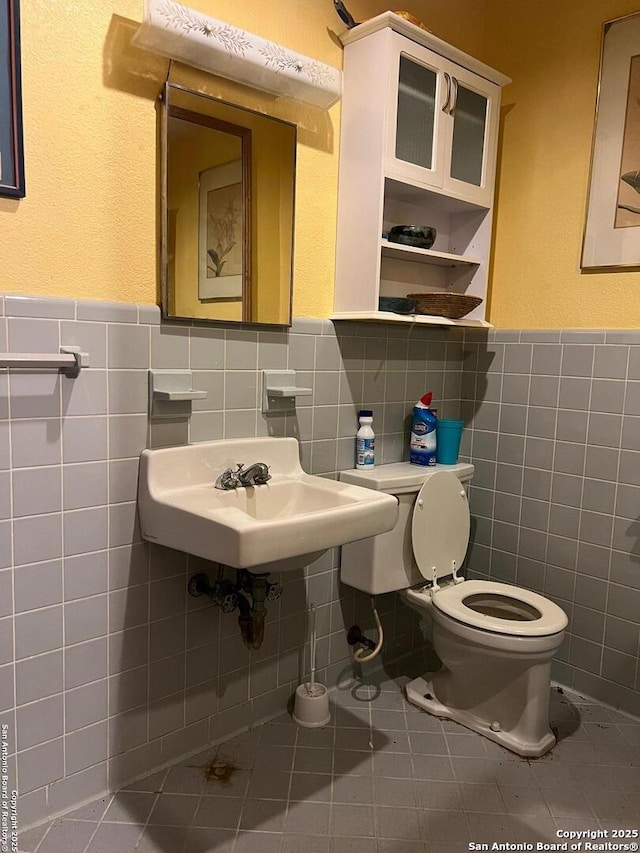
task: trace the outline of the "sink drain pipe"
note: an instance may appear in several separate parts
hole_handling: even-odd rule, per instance
[[[240,612],[238,623],[244,645],[251,650],[257,650],[261,648],[264,638],[264,628],[266,612],[265,602],[267,597],[267,589],[268,585],[266,575],[252,575],[243,576],[241,590],[238,596],[238,608]],[[246,597],[250,596],[251,601]]]
[[[206,595],[226,613],[231,613],[237,609],[239,613],[238,622],[243,643],[250,650],[260,650],[264,640],[266,609],[266,602],[276,601],[282,593],[281,584],[269,582],[267,573],[255,574],[245,569],[236,569],[236,584],[223,577],[223,566],[219,566],[218,580],[214,584],[210,584],[208,576],[201,572],[189,578],[188,588],[189,594],[195,597]]]
[[[371,596],[370,600],[378,634],[377,644],[363,635],[361,629],[357,626],[352,626],[349,630],[347,636],[348,644],[354,646],[360,644],[359,648],[354,649],[353,658],[357,663],[366,663],[376,658],[379,654],[382,648],[384,639],[382,624],[376,607],[375,596]]]

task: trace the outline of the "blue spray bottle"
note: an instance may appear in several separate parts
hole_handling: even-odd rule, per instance
[[[410,463],[428,466],[436,466],[436,428],[437,418],[430,408],[433,393],[429,392],[420,398],[413,409],[412,424],[410,442]]]

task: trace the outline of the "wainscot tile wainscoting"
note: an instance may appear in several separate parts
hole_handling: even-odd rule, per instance
[[[640,671],[638,660],[640,634],[640,338],[640,331],[498,331],[482,336],[466,333],[462,383],[461,416],[465,418],[464,451],[476,465],[471,494],[473,534],[467,561],[477,575],[511,583],[540,592],[563,607],[570,618],[566,639],[554,662],[554,677],[561,683],[640,716]]]
[[[317,604],[320,678],[331,686],[352,676],[345,626],[371,624],[368,598],[339,584],[339,552],[335,548],[304,569],[282,575],[283,596],[270,607],[263,648],[251,653],[242,644],[234,616],[187,594],[186,579],[199,570],[216,578],[218,566],[141,542],[136,519],[137,460],[142,449],[203,440],[272,434],[298,437],[305,470],[330,477],[352,466],[358,408],[373,408],[379,464],[406,459],[410,408],[429,389],[442,416],[466,418],[463,452],[477,467],[470,498],[474,519],[468,571],[541,591],[567,609],[571,627],[554,669],[558,682],[640,715],[638,648],[640,616],[636,499],[640,491],[640,332],[483,332],[297,320],[289,331],[162,323],[157,307],[5,296],[0,317],[0,350],[56,353],[61,345],[79,345],[90,353],[92,365],[75,379],[56,372],[13,371],[0,377],[0,681],[0,722],[10,725],[10,771],[20,790],[20,826],[29,827],[186,757],[281,712],[308,667],[305,614],[310,603]],[[194,370],[194,387],[208,391],[207,399],[195,402],[191,421],[148,418],[148,371],[150,367]],[[393,594],[379,599],[386,636],[386,662],[421,647],[425,639],[413,613]],[[298,398],[294,414],[262,415],[260,403],[261,369],[295,368],[299,385],[313,387],[313,396]]]
[[[194,441],[272,434],[299,437],[305,469],[334,478],[339,469],[353,466],[357,409],[368,401],[375,405],[379,461],[402,460],[406,445],[406,415],[429,379],[440,402],[445,392],[452,414],[459,406],[462,351],[459,342],[447,347],[445,335],[422,335],[419,340],[390,336],[384,326],[353,327],[336,336],[329,321],[300,320],[287,332],[162,323],[157,307],[6,296],[0,321],[0,351],[57,353],[61,345],[78,345],[90,353],[91,366],[74,379],[54,371],[13,371],[0,375],[0,679],[0,722],[10,725],[11,774],[20,789],[20,823],[24,829],[282,711],[307,668],[306,613],[309,602],[317,606],[319,678],[333,684],[350,663],[345,627],[370,620],[368,598],[338,584],[338,549],[332,549],[306,569],[282,575],[283,596],[270,606],[264,645],[250,653],[241,642],[236,616],[187,594],[187,577],[202,570],[215,580],[219,567],[141,541],[136,519],[137,460],[142,449]],[[148,368],[193,369],[195,387],[208,391],[207,399],[195,402],[192,420],[148,419]],[[313,387],[313,396],[300,398],[294,415],[263,415],[260,409],[260,370],[289,367],[298,371],[299,384]],[[409,651],[422,641],[413,613],[390,596],[381,604],[390,658]],[[427,340],[433,340],[431,369],[427,375]]]

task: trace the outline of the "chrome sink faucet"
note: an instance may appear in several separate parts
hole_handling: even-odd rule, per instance
[[[269,473],[269,467],[264,462],[257,462],[252,464],[247,469],[241,468],[238,472],[238,476],[241,486],[245,487],[250,486],[263,485],[272,477]]]
[[[268,466],[262,462],[255,462],[245,469],[243,463],[237,463],[237,469],[227,468],[217,479],[215,483],[215,488],[223,490],[230,490],[265,484],[271,477]]]

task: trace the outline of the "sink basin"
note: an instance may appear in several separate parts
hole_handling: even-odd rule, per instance
[[[246,568],[276,563],[389,531],[395,525],[398,511],[395,497],[353,485],[306,474],[300,465],[298,441],[293,438],[250,438],[206,442],[185,446],[142,451],[138,498],[142,536],[147,540],[233,567]],[[235,467],[239,460],[247,466],[259,460],[269,465],[271,478],[266,484],[226,491],[214,488],[216,479],[226,468]]]

